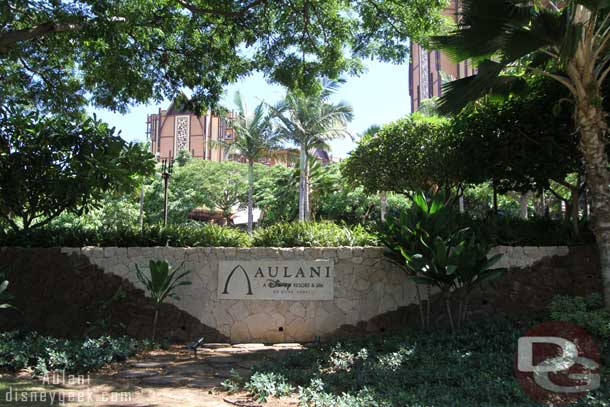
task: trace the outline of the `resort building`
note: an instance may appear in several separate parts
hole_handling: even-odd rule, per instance
[[[228,160],[240,162],[246,162],[240,155],[231,153],[228,147],[218,142],[230,145],[235,139],[235,134],[230,125],[231,112],[225,117],[209,114],[198,117],[195,113],[179,110],[172,103],[167,110],[159,109],[158,113],[148,115],[146,125],[146,138],[150,145],[151,153],[159,160],[175,158],[181,150],[188,151],[193,158],[219,162]],[[294,148],[285,148],[275,153],[273,157],[261,159],[259,163],[271,166],[278,165],[293,167],[299,156],[299,150]],[[325,165],[336,161],[329,153],[321,149],[317,149],[313,155]]]
[[[186,150],[195,158],[219,162],[228,159],[227,148],[218,144],[219,140],[229,143],[234,139],[233,130],[229,127],[226,119],[209,113],[200,117],[191,112],[179,111],[173,104],[166,110],[159,109],[158,113],[148,115],[147,120],[146,135],[150,145],[151,151],[159,160],[173,158],[182,150]]]
[[[470,76],[476,73],[476,69],[469,60],[458,63],[453,62],[447,55],[438,50],[427,50],[416,43],[411,43],[411,57],[409,69],[410,73],[409,93],[411,98],[411,112],[417,111],[425,99],[442,96],[442,87],[444,83]],[[445,15],[450,16],[457,21],[460,4],[460,0],[451,0],[450,4],[445,11]]]

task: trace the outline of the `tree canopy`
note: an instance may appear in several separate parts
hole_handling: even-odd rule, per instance
[[[464,182],[472,184],[492,182],[500,192],[516,191],[524,193],[548,188],[551,180],[563,183],[569,173],[580,172],[582,156],[578,150],[578,139],[570,110],[571,105],[561,102],[568,94],[562,86],[550,80],[537,77],[529,82],[528,93],[506,97],[489,97],[469,105],[451,120],[452,143],[455,159],[460,160],[453,167]]]
[[[35,112],[13,109],[0,109],[0,215],[15,229],[24,229],[44,225],[66,211],[80,214],[92,208],[110,192],[128,192],[137,185],[136,176],[151,174],[154,166],[151,155],[138,144],[126,143],[111,127],[95,118],[78,118],[55,116],[43,116]]]
[[[365,136],[344,162],[343,173],[350,181],[358,185],[362,185],[367,192],[389,191],[401,193],[428,188],[433,185],[449,185],[454,182],[453,173],[445,164],[449,161],[448,157],[451,153],[446,142],[449,133],[449,120],[437,117],[427,117],[416,113],[381,127],[373,136]]]
[[[255,71],[261,71],[270,79],[294,89],[315,86],[317,77],[335,78],[344,73],[357,73],[362,71],[361,59],[374,56],[391,61],[404,61],[408,52],[408,37],[419,42],[442,25],[441,11],[446,4],[445,0],[376,1],[372,0],[252,0],[248,1],[172,0],[76,0],[68,2],[47,0],[34,1],[14,0],[0,5],[0,94],[4,100],[18,96],[51,110],[78,109],[87,99],[96,105],[122,111],[132,104],[153,100],[172,99],[184,88],[191,89],[195,100],[205,107],[215,106],[225,85]]]

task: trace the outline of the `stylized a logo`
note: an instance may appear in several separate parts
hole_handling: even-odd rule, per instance
[[[251,284],[249,277],[245,269],[240,265],[238,265],[230,272],[225,282],[224,289],[222,293],[223,294],[228,294],[228,286],[231,279],[236,271],[241,270],[246,279],[248,286],[248,291],[246,295],[253,295],[252,291]]]

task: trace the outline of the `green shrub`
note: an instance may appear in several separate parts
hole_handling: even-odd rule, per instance
[[[27,232],[17,232],[10,230],[0,232],[0,246],[41,247],[71,247],[94,246],[142,247],[161,246],[186,247],[204,246],[209,247],[245,247],[249,245],[249,239],[246,233],[238,229],[208,224],[192,224],[162,227],[158,226],[145,227],[142,231],[138,228],[106,229],[100,229],[77,227],[50,227],[31,230]]]
[[[136,340],[126,337],[114,338],[105,336],[94,339],[73,340],[61,339],[43,336],[34,332],[25,334],[18,332],[0,333],[0,369],[14,371],[27,368],[33,369],[35,374],[43,375],[52,370],[64,370],[68,373],[84,373],[92,371],[110,363],[122,361],[136,353],[139,348],[139,344]]]
[[[604,339],[610,339],[610,311],[605,309],[602,296],[598,294],[592,294],[585,297],[556,296],[549,306],[550,315],[552,319],[576,324],[584,328],[591,334]]]
[[[237,228],[207,224],[193,223],[181,225],[159,226],[146,226],[142,232],[138,227],[98,228],[81,224],[69,223],[62,225],[53,224],[46,227],[32,229],[27,232],[16,232],[11,229],[0,229],[0,246],[23,247],[72,247],[95,246],[144,247],[158,246],[187,247],[235,247],[264,246],[287,247],[303,246],[307,247],[322,246],[358,246],[379,244],[377,236],[361,225],[351,226],[338,225],[331,222],[289,223],[280,223],[257,229],[252,241],[245,232]],[[492,245],[533,245],[537,246],[594,244],[594,238],[584,225],[580,238],[574,235],[570,226],[563,222],[544,219],[524,220],[498,217],[481,220],[473,220],[466,216],[455,217],[461,227],[468,227],[481,239]]]
[[[280,223],[261,229],[256,230],[253,236],[253,246],[260,247],[325,247],[348,246],[374,246],[379,244],[377,237],[369,232],[362,226],[351,227],[339,225],[329,222],[295,222],[293,223]]]
[[[288,396],[295,389],[290,385],[288,384],[285,378],[281,375],[273,373],[264,373],[256,372],[251,377],[244,387],[258,402],[265,403],[269,397],[277,397]]]
[[[229,377],[222,382],[221,382],[220,386],[222,390],[230,394],[236,393],[242,390],[243,386],[246,384],[246,380],[237,372],[233,369],[231,369]]]

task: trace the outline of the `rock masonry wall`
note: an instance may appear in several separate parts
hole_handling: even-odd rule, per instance
[[[187,248],[153,247],[148,248],[84,247],[80,248],[62,248],[61,252],[67,255],[84,256],[103,271],[128,280],[137,287],[141,287],[135,275],[135,264],[147,265],[150,259],[166,259],[176,265],[184,263],[185,269],[193,271],[189,278],[193,285],[180,287],[179,300],[171,300],[175,306],[191,315],[207,326],[214,328],[234,342],[276,342],[309,341],[330,335],[342,326],[355,324],[417,302],[415,286],[398,267],[386,260],[383,255],[383,248],[373,247],[309,248]],[[330,301],[244,300],[218,299],[218,263],[223,260],[250,260],[315,259],[331,259],[334,263],[335,274],[334,285],[334,299]],[[567,255],[569,247],[496,247],[492,253],[506,253],[498,267],[527,267],[546,257]]]

